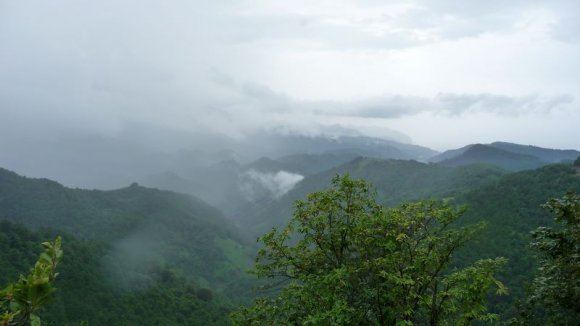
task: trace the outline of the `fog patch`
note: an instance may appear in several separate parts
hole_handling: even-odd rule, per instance
[[[262,197],[267,196],[276,199],[278,199],[293,189],[297,183],[304,179],[304,176],[296,173],[287,172],[282,170],[275,173],[261,172],[251,169],[241,174],[240,184],[240,188],[248,201],[255,201]]]
[[[163,258],[161,243],[153,239],[150,233],[146,231],[133,234],[114,243],[109,254],[104,257],[104,265],[112,283],[120,289],[132,291],[137,290],[143,290],[156,283],[159,279],[165,269],[166,264]]]

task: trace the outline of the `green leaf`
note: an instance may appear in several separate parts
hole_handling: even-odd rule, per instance
[[[33,326],[41,326],[41,320],[39,316],[32,314],[30,317],[30,325]]]

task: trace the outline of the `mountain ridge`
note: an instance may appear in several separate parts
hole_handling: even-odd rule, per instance
[[[45,227],[61,230],[82,239],[93,239],[109,243],[116,249],[110,258],[118,265],[136,274],[138,279],[147,279],[147,270],[158,264],[169,264],[186,274],[192,275],[201,284],[211,284],[215,288],[225,289],[234,279],[245,277],[245,270],[250,264],[252,250],[248,241],[232,222],[227,220],[219,210],[190,195],[142,187],[135,183],[127,187],[111,191],[76,189],[68,188],[48,179],[27,178],[5,169],[0,169],[0,219],[24,225],[34,230]]]
[[[580,151],[569,149],[566,150],[546,148],[530,145],[524,145],[506,142],[501,142],[498,141],[487,144],[471,144],[455,149],[448,150],[434,156],[429,159],[430,162],[453,166],[480,163],[493,164],[512,171],[531,169],[550,164],[567,162],[572,161],[580,155]]]

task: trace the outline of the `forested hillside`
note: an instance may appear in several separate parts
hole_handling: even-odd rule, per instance
[[[510,295],[493,298],[490,309],[506,319],[517,315],[516,302],[524,298],[526,285],[531,281],[536,262],[527,245],[530,241],[529,233],[537,227],[553,225],[550,214],[540,206],[550,198],[562,196],[567,191],[580,192],[580,177],[576,168],[568,164],[550,165],[534,170],[512,173],[490,165],[473,165],[454,167],[410,161],[358,158],[350,162],[307,177],[281,198],[268,198],[248,205],[238,214],[238,228],[216,209],[191,196],[141,187],[136,184],[114,191],[70,189],[50,180],[25,178],[6,170],[0,170],[0,238],[0,283],[5,284],[30,267],[39,251],[38,243],[63,233],[65,256],[57,283],[59,290],[55,300],[42,313],[42,317],[59,325],[76,324],[83,320],[93,324],[130,325],[183,324],[226,324],[229,312],[256,294],[250,289],[258,283],[245,274],[258,248],[248,239],[261,235],[272,227],[285,225],[292,215],[295,200],[305,198],[312,192],[324,189],[337,174],[347,174],[370,181],[377,192],[377,200],[383,205],[393,207],[407,201],[432,198],[445,200],[452,205],[467,205],[467,211],[454,225],[487,224],[483,232],[455,254],[450,269],[477,258],[507,257],[508,261],[498,274],[498,278],[507,285]],[[272,165],[270,161],[261,160],[262,169]]]
[[[264,133],[254,135],[245,141],[248,147],[242,152],[233,151],[227,155],[211,155],[207,153],[191,152],[182,153],[173,165],[169,165],[166,172],[148,175],[140,179],[140,183],[151,187],[191,194],[220,209],[228,217],[238,215],[241,208],[249,204],[280,196],[277,192],[270,189],[278,183],[284,183],[284,180],[273,180],[278,173],[289,174],[296,178],[316,174],[346,163],[358,157],[365,157],[381,159],[412,159],[423,160],[438,153],[425,147],[388,140],[361,136],[340,136],[334,137],[322,135],[309,137],[293,134]]]
[[[457,222],[468,224],[480,222],[486,223],[486,227],[481,235],[458,253],[457,261],[473,257],[508,257],[508,263],[499,276],[510,289],[511,296],[502,297],[493,302],[494,311],[503,313],[507,316],[515,314],[515,302],[522,299],[525,292],[525,286],[533,277],[534,256],[527,246],[530,240],[530,232],[540,226],[547,226],[553,223],[550,213],[540,206],[550,198],[559,197],[570,191],[580,192],[580,177],[571,165],[550,165],[534,170],[511,173],[488,165],[473,165],[453,168],[432,164],[426,164],[413,161],[385,161],[369,159],[358,159],[343,166],[305,179],[292,191],[278,201],[265,203],[258,207],[255,215],[247,214],[255,219],[246,223],[253,234],[260,234],[272,227],[282,227],[292,216],[292,202],[296,199],[305,198],[307,194],[324,188],[333,175],[347,173],[355,177],[369,180],[376,187],[379,201],[389,206],[395,206],[405,201],[429,198],[450,199],[457,205],[467,205],[467,213]]]
[[[218,295],[194,282],[178,275],[170,266],[160,266],[150,271],[151,281],[138,288],[128,290],[109,274],[110,265],[103,263],[114,248],[105,242],[93,240],[79,240],[66,234],[63,241],[64,249],[64,259],[58,268],[59,276],[56,281],[57,294],[53,300],[40,311],[41,320],[48,325],[77,325],[85,323],[94,325],[227,325],[227,315],[231,308],[231,304]],[[62,232],[54,230],[43,230],[32,232],[21,226],[0,220],[0,284],[4,285],[16,279],[32,267],[40,251],[40,243],[51,239]]]
[[[502,256],[508,258],[508,262],[500,277],[511,290],[511,296],[504,298],[503,307],[497,309],[504,311],[514,309],[514,301],[523,298],[525,287],[531,281],[535,264],[535,255],[528,249],[528,244],[531,240],[530,232],[541,226],[553,226],[553,218],[549,211],[541,206],[551,198],[558,198],[569,192],[580,193],[580,176],[571,165],[550,165],[531,171],[525,171],[506,175],[496,182],[475,189],[457,198],[457,202],[469,206],[462,222],[467,224],[482,220],[488,225],[473,246],[468,247],[461,257],[469,257],[476,255]]]
[[[309,193],[324,189],[335,175],[349,173],[351,176],[369,181],[376,187],[380,201],[388,206],[396,205],[404,201],[428,198],[442,198],[453,197],[481,185],[497,179],[508,172],[492,166],[477,165],[455,168],[404,160],[383,160],[364,158],[358,158],[348,163],[321,173],[306,178],[287,194],[278,200],[272,201],[263,201],[247,207],[245,211],[239,213],[240,225],[245,226],[251,234],[258,235],[268,230],[273,226],[282,226],[292,217],[293,205],[294,200],[305,198]]]
[[[50,180],[25,178],[6,170],[0,170],[0,218],[33,228],[48,227],[63,231],[81,239],[99,240],[111,245],[111,250],[106,254],[107,264],[113,267],[110,271],[122,285],[130,288],[148,281],[150,268],[168,265],[177,272],[214,289],[233,291],[242,284],[239,279],[245,279],[245,270],[252,259],[252,252],[243,236],[218,210],[191,196],[141,187],[135,184],[123,189],[108,191],[70,189]]]

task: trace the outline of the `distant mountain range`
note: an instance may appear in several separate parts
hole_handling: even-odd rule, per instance
[[[271,196],[279,196],[280,192],[272,193],[272,188],[277,189],[283,181],[278,173],[292,174],[293,178],[300,178],[327,170],[350,161],[358,157],[368,157],[380,159],[401,159],[424,160],[438,153],[424,147],[375,138],[360,136],[321,136],[311,137],[295,134],[260,134],[244,140],[245,145],[240,148],[248,148],[250,153],[264,155],[246,163],[238,154],[228,157],[212,155],[207,156],[200,152],[196,155],[181,155],[182,161],[172,170],[143,177],[138,181],[146,186],[192,194],[221,209],[227,216],[232,216],[242,207]],[[207,157],[221,158],[212,162],[207,160]],[[248,153],[240,156],[252,157]],[[198,163],[203,160],[203,164]]]
[[[215,205],[236,202],[235,194],[223,196],[224,191],[232,188],[232,182],[221,182],[223,178],[236,179],[240,173],[252,168],[260,172],[287,171],[305,176],[319,172],[347,162],[359,156],[380,159],[394,159],[441,162],[447,159],[455,159],[442,164],[457,165],[476,163],[496,164],[501,167],[513,170],[533,168],[545,164],[575,159],[579,152],[574,150],[557,150],[506,143],[483,144],[512,154],[528,155],[537,158],[541,162],[525,157],[511,157],[502,159],[502,153],[466,153],[467,157],[455,158],[474,145],[442,153],[411,143],[409,138],[393,135],[390,139],[365,136],[358,132],[336,126],[311,132],[274,129],[264,129],[237,136],[213,133],[206,130],[177,131],[171,132],[150,126],[130,125],[117,134],[106,135],[77,132],[65,133],[41,139],[22,139],[15,143],[3,138],[0,142],[0,166],[28,176],[46,177],[70,187],[79,187],[87,189],[117,189],[135,181],[165,189],[191,193]],[[214,172],[225,166],[223,176]],[[213,197],[225,197],[218,200]]]
[[[406,159],[425,160],[437,154],[437,152],[426,147],[389,140],[358,135],[336,136],[309,136],[298,134],[283,134],[267,133],[256,135],[245,140],[246,147],[250,148],[260,156],[267,156],[273,158],[277,158],[290,155],[301,154],[346,154],[386,159]]]
[[[361,136],[311,137],[300,135],[271,135],[266,139],[254,138],[245,142],[252,145],[253,153],[262,153],[266,155],[246,163],[237,159],[235,155],[211,155],[207,156],[202,153],[182,156],[183,161],[177,165],[182,167],[142,178],[138,181],[146,186],[192,194],[221,209],[229,217],[233,217],[249,207],[278,197],[293,188],[293,184],[278,185],[283,181],[280,174],[289,175],[297,180],[332,169],[360,157],[379,159],[396,159],[434,162],[439,165],[451,167],[479,164],[493,165],[508,171],[517,171],[537,168],[552,163],[573,161],[580,153],[574,150],[558,150],[500,142],[489,144],[474,144],[440,153],[418,146]]]
[[[580,156],[580,152],[575,150],[567,150],[551,149],[504,142],[495,142],[490,144],[472,144],[456,149],[446,151],[430,158],[429,161],[448,166],[459,166],[471,164],[492,164],[511,171],[517,171],[531,169],[553,163],[570,162]]]

